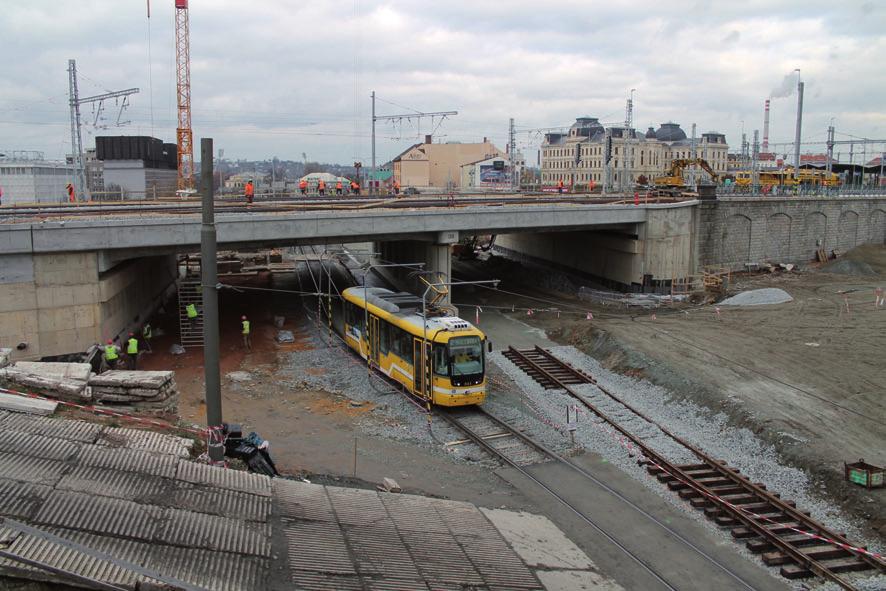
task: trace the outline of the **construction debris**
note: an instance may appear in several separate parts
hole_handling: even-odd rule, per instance
[[[296,342],[292,331],[284,330],[280,330],[277,334],[276,339],[278,343],[291,343]]]
[[[53,414],[58,406],[57,402],[33,398],[27,398],[20,395],[12,394],[0,393],[0,409],[16,412],[32,414],[44,416]]]
[[[81,363],[37,362],[19,361],[0,369],[0,385],[7,388],[74,402],[88,402],[92,400],[92,393],[88,383],[93,370],[89,364]]]
[[[224,423],[223,427],[225,456],[242,460],[247,466],[250,472],[254,472],[272,477],[280,476],[268,452],[269,442],[263,439],[255,432],[251,432],[244,438],[241,425],[233,423]]]
[[[724,300],[719,304],[722,306],[749,306],[779,304],[789,302],[793,300],[792,296],[783,290],[778,288],[765,288],[761,289],[745,291]]]
[[[394,493],[400,493],[402,490],[399,484],[394,479],[387,477],[383,478],[382,486],[379,488],[387,492]]]
[[[12,351],[12,348],[0,348],[0,368],[4,368],[9,364]]]
[[[844,472],[846,480],[867,488],[881,488],[886,486],[886,478],[883,477],[886,475],[886,469],[866,463],[863,458],[852,464],[844,463]]]
[[[106,404],[127,407],[132,410],[162,412],[176,412],[179,396],[174,379],[174,371],[137,371],[113,370],[91,377],[90,384],[94,401]]]

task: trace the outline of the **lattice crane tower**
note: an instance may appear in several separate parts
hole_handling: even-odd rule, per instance
[[[194,172],[193,141],[191,125],[191,98],[190,75],[189,29],[188,0],[175,0],[176,62],[177,84],[178,120],[177,133],[177,147],[178,191],[194,190]]]

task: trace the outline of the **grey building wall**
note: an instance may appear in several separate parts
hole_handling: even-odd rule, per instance
[[[177,180],[177,171],[173,170],[145,167],[144,162],[140,160],[106,160],[104,164],[104,183],[106,191],[112,191],[115,186],[120,187],[123,191],[123,197],[127,199],[141,199],[159,197],[170,197],[174,196]]]
[[[696,242],[699,264],[703,266],[725,266],[735,269],[743,269],[746,263],[769,262],[803,262],[813,260],[816,248],[823,248],[829,253],[833,250],[844,252],[858,245],[868,243],[884,243],[886,239],[886,197],[830,198],[770,198],[751,197],[722,199],[712,202],[702,202],[698,207],[698,229],[696,233]]]

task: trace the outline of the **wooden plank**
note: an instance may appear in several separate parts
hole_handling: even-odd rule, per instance
[[[39,415],[44,416],[53,414],[58,406],[58,402],[25,397],[12,394],[0,393],[0,409],[17,412]]]

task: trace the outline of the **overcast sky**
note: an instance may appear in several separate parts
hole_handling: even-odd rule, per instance
[[[785,76],[800,67],[806,87],[803,141],[824,142],[831,117],[839,133],[879,138],[886,136],[886,77],[882,72],[886,46],[886,4],[881,0],[721,1],[472,0],[342,0],[190,0],[192,101],[195,146],[201,137],[212,137],[228,158],[285,158],[347,163],[370,160],[370,90],[378,92],[378,114],[456,110],[460,114],[435,126],[439,141],[479,141],[486,135],[504,149],[509,117],[516,118],[519,145],[532,160],[541,135],[528,130],[569,125],[577,115],[590,115],[612,123],[624,120],[626,95],[634,88],[636,128],[668,121],[725,133],[730,146],[739,146],[741,131],[762,130],[763,100],[781,88]],[[175,142],[176,112],[173,0],[151,0],[150,25],[144,0],[0,0],[0,150],[40,150],[54,160],[70,152],[67,59],[77,59],[81,97],[134,86],[141,89],[123,118],[132,124],[96,131],[92,106],[84,107],[84,143],[94,145],[94,134],[149,134]],[[420,125],[378,123],[378,163],[388,160],[432,129],[429,119]],[[796,94],[772,100],[771,142],[793,142]],[[109,104],[105,124],[117,121],[113,104]],[[808,151],[824,152],[824,145],[808,145]]]

